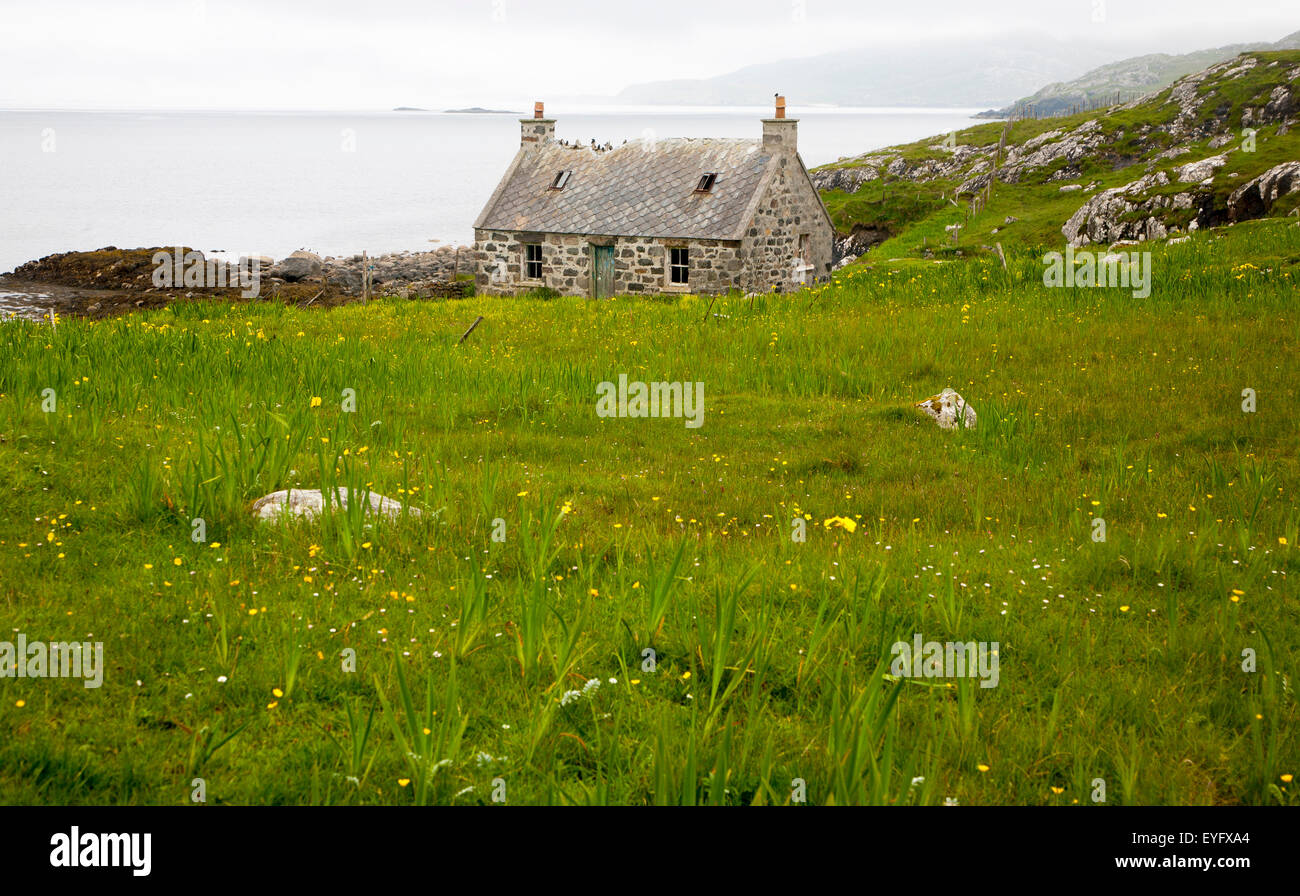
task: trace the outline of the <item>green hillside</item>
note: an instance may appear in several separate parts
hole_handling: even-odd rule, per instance
[[[814,170],[814,176],[838,229],[846,234],[860,228],[881,231],[889,238],[871,251],[870,258],[941,257],[993,249],[994,245],[1058,248],[1067,240],[1061,229],[1081,211],[1094,243],[1101,234],[1128,239],[1160,238],[1264,215],[1281,216],[1292,213],[1300,202],[1296,178],[1283,179],[1281,194],[1259,207],[1241,190],[1270,172],[1284,176],[1300,156],[1300,133],[1294,129],[1300,85],[1300,50],[1249,53],[1184,78],[1155,95],[1133,103],[1063,118],[982,124],[954,134],[878,151]],[[1193,163],[1207,161],[1208,177],[1197,177]],[[1130,190],[1118,196],[1102,194],[1126,187]]]

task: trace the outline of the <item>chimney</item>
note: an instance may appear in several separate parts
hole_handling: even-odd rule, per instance
[[[792,153],[797,152],[797,119],[786,119],[786,98],[777,94],[775,101],[775,117],[762,120],[763,128],[763,148],[771,150],[783,150]]]
[[[521,148],[535,147],[554,141],[555,133],[555,120],[545,118],[544,103],[539,101],[535,103],[533,119],[521,119]]]

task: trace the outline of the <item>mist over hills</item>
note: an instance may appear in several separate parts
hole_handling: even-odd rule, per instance
[[[614,97],[619,103],[640,104],[693,105],[766,105],[777,90],[798,104],[830,104],[846,106],[928,106],[983,107],[1004,105],[1049,83],[1071,79],[1116,58],[1115,46],[1099,41],[1064,42],[1048,36],[1028,33],[1001,37],[995,42],[979,39],[914,42],[756,64],[713,78],[658,81],[629,86]]]
[[[1234,44],[1183,54],[1149,54],[1130,58],[1098,67],[1071,81],[1052,83],[1004,108],[984,113],[982,117],[1006,117],[1014,110],[1031,108],[1039,115],[1057,115],[1075,108],[1089,108],[1118,100],[1125,102],[1168,86],[1179,78],[1232,58],[1244,52],[1300,49],[1300,30],[1273,43],[1263,42]]]
[[[618,103],[655,105],[767,105],[776,91],[788,96],[796,105],[982,107],[1004,110],[1017,103],[1032,102],[1051,112],[1121,93],[1127,99],[1161,88],[1182,76],[1246,51],[1300,47],[1300,31],[1272,44],[1266,42],[1237,44],[1179,55],[1151,54],[1122,58],[1134,48],[1100,40],[1064,41],[1041,33],[1016,33],[990,40],[982,38],[900,43],[886,46],[755,64],[713,78],[665,80],[631,85],[613,97]]]

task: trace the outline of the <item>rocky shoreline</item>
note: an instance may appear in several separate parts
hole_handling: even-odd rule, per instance
[[[186,247],[159,247],[124,250],[111,246],[88,252],[57,253],[23,264],[0,277],[0,317],[44,317],[52,310],[59,315],[105,316],[142,308],[164,307],[174,301],[198,298],[219,298],[236,301],[270,300],[315,307],[330,307],[363,300],[363,272],[369,267],[372,297],[427,298],[455,298],[472,294],[472,250],[468,247],[444,246],[430,251],[390,253],[368,258],[360,254],[336,257],[299,250],[278,261],[264,256],[244,257],[232,263]]]

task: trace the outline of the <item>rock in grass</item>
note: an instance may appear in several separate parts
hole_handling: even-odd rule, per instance
[[[964,419],[965,428],[973,428],[976,423],[976,413],[961,395],[950,388],[946,388],[939,394],[916,403],[915,407],[919,408],[937,422],[941,429],[955,429],[959,418]]]
[[[263,520],[274,519],[283,514],[311,519],[324,511],[324,496],[320,489],[288,489],[274,492],[255,501],[252,506],[253,515]],[[403,504],[375,492],[369,492],[368,497],[371,513],[392,518],[400,516],[403,511]],[[345,486],[335,489],[332,510],[347,508],[350,492]],[[420,511],[415,508],[409,508],[411,516],[420,516]]]

